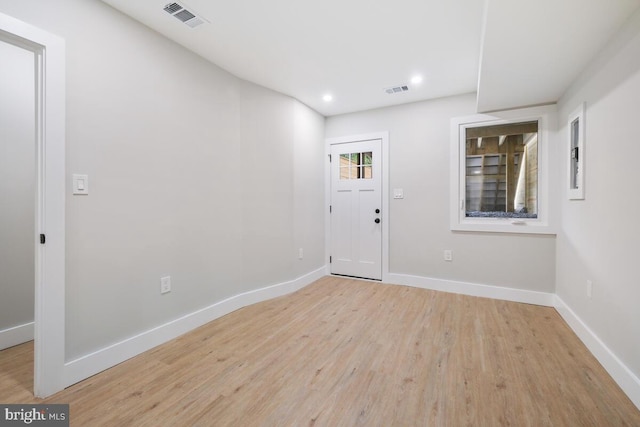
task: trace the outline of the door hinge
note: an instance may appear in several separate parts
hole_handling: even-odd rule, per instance
[[[332,205],[330,205],[329,208],[330,213],[332,213]]]
[[[40,234],[40,244],[45,244],[46,238],[45,234]]]
[[[332,263],[332,256],[329,257],[329,262]]]
[[[331,154],[327,155],[329,156],[329,160],[331,163],[332,159],[332,155]]]

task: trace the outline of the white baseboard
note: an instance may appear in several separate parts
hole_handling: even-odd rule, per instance
[[[34,336],[34,322],[29,323],[17,326],[3,330],[0,330],[0,350],[4,349],[33,340]]]
[[[129,338],[69,362],[65,363],[65,382],[66,386],[74,384],[181,335],[238,309],[259,302],[282,296],[300,289],[325,276],[325,266],[291,281],[278,284],[236,295]]]
[[[396,284],[452,293],[503,300],[546,306],[553,307],[555,302],[555,294],[542,292],[503,287],[463,282],[392,273],[390,273],[384,280],[385,283]]]
[[[574,332],[581,340],[589,350],[637,407],[640,409],[640,380],[600,339],[564,301],[557,295],[555,297],[555,308]]]

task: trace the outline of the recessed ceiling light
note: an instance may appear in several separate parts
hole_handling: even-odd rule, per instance
[[[422,76],[417,75],[413,77],[412,76],[411,83],[416,84],[418,84],[422,82],[423,80]]]
[[[329,102],[333,100],[333,96],[329,94],[325,94],[323,97],[323,99],[325,102]]]

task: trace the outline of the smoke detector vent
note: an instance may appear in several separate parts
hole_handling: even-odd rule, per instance
[[[404,92],[408,91],[409,89],[407,85],[399,85],[401,86],[397,86],[386,88],[385,87],[385,92],[388,94],[392,94]]]
[[[191,10],[189,10],[183,5],[175,2],[165,5],[164,10],[165,11],[173,16],[190,27],[193,28],[202,24],[209,21],[199,16]]]

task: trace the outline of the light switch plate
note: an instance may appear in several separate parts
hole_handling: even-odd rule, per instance
[[[170,292],[171,290],[171,277],[169,276],[165,276],[160,279],[161,287],[160,285],[160,290],[161,294],[165,294]]]
[[[89,188],[88,175],[78,174],[73,174],[73,195],[89,195]]]

